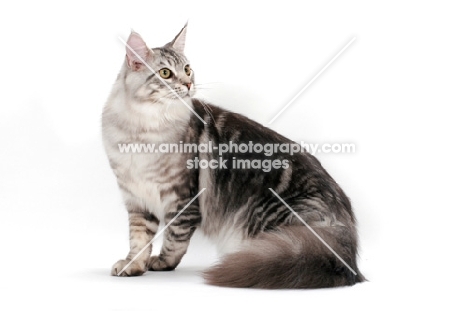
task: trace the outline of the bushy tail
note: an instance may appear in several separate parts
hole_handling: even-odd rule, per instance
[[[247,287],[271,289],[288,288],[321,288],[353,285],[366,280],[358,270],[356,262],[356,237],[344,227],[326,227],[314,229],[357,274],[357,276],[349,269],[321,242],[305,227],[287,227],[278,232],[264,233],[250,243],[245,248],[238,252],[226,255],[219,264],[204,272],[205,279],[209,284],[228,287]]]

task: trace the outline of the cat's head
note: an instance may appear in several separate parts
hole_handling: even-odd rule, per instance
[[[162,47],[158,48],[148,48],[142,37],[137,32],[132,32],[127,40],[126,57],[123,73],[120,77],[124,79],[125,88],[131,97],[140,102],[158,105],[159,104],[172,103],[181,99],[189,99],[194,93],[194,74],[189,62],[184,54],[184,50],[187,27],[187,24],[177,35],[173,40]]]

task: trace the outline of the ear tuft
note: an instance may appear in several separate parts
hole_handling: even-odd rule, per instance
[[[126,54],[127,64],[132,70],[137,71],[144,67],[144,62],[146,62],[152,52],[148,47],[140,35],[132,30],[132,32],[129,37],[127,41]]]
[[[184,52],[186,36],[187,31],[187,27],[188,23],[185,24],[185,25],[179,33],[169,45],[171,47],[175,50],[180,53],[182,53]]]

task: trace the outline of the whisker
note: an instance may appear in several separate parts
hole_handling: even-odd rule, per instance
[[[203,85],[212,84],[222,84],[222,82],[207,82],[205,83],[196,83],[195,86]]]
[[[174,95],[170,92],[171,93],[166,93],[166,94],[158,98],[158,100],[153,103],[156,104],[161,101],[161,100],[166,99],[171,97],[172,94],[172,96]]]
[[[202,105],[206,113],[207,112],[209,114],[214,124],[215,123],[216,123],[214,116],[213,116],[211,107],[210,107],[204,103],[202,102],[204,101],[200,101],[200,102]]]

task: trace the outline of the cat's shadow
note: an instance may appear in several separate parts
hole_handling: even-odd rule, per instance
[[[89,269],[79,274],[80,277],[97,281],[101,281],[117,283],[144,283],[149,282],[153,283],[157,280],[158,282],[175,283],[186,283],[190,278],[195,283],[203,283],[202,273],[208,267],[199,267],[190,266],[186,267],[179,267],[172,271],[148,271],[143,275],[135,277],[121,277],[111,276],[110,269]]]

